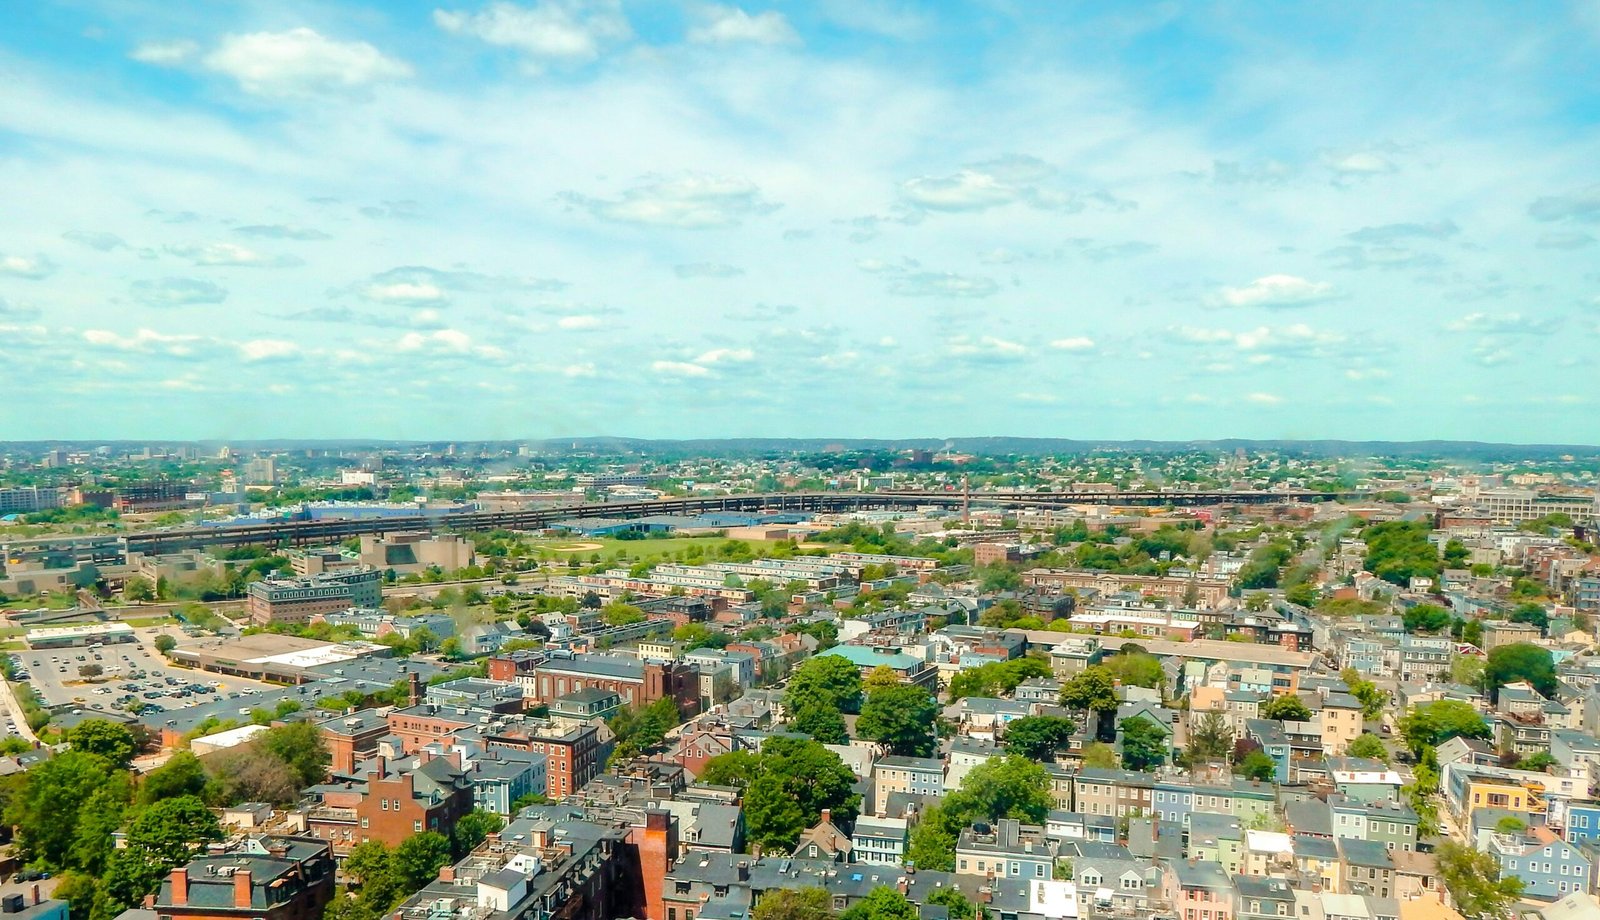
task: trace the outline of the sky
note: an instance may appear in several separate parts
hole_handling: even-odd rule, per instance
[[[60,0],[7,6],[0,44],[0,436],[7,439],[719,437],[1428,438],[1600,445],[1600,1],[1383,3],[814,0],[733,4],[671,0],[555,0],[328,3]]]

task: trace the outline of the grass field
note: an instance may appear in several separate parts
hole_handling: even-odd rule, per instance
[[[575,558],[581,563],[588,563],[596,553],[601,559],[624,558],[630,561],[658,561],[684,552],[691,546],[698,546],[705,551],[707,559],[712,558],[714,548],[727,541],[722,537],[676,537],[660,539],[622,540],[606,537],[590,537],[575,535],[571,537],[538,541],[533,544],[537,550],[549,550],[553,559]],[[778,545],[778,541],[744,541],[754,550],[764,547],[769,548]],[[580,546],[584,548],[574,550],[570,548]],[[589,549],[596,544],[598,549]]]
[[[140,628],[169,625],[178,622],[175,618],[168,616],[152,616],[154,617],[134,618],[124,618],[122,622],[135,628]]]

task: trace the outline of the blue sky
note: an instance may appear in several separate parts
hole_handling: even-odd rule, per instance
[[[824,1],[744,4],[559,0],[350,3],[61,0],[9,8],[0,44],[0,423],[8,438],[392,437],[421,438],[1008,435],[1117,438],[1427,438],[1600,443],[1600,1],[1415,4]]]

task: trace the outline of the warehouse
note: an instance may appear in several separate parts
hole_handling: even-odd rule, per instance
[[[99,644],[127,643],[136,641],[133,628],[125,623],[99,623],[86,625],[33,629],[28,631],[24,637],[29,648],[35,650],[80,647]]]

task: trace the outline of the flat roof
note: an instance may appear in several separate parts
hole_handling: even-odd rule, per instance
[[[97,623],[84,625],[31,629],[26,632],[27,640],[94,635],[127,634],[133,633],[133,627],[125,623]]]

